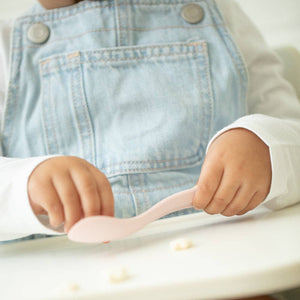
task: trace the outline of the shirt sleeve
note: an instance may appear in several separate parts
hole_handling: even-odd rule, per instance
[[[9,61],[9,49],[11,30],[13,20],[8,20],[6,21],[0,20],[0,116],[2,116],[3,106],[4,106],[5,92],[7,87],[8,79],[7,81],[8,76],[9,66],[8,67]]]
[[[207,148],[208,149],[213,140],[217,138],[220,134],[227,130],[235,128],[244,128],[253,132],[267,144],[269,148],[272,166],[272,178],[271,187],[268,196],[262,204],[271,209],[278,209],[300,202],[300,104],[292,85],[284,79],[282,73],[283,70],[281,62],[274,52],[270,49],[257,29],[238,5],[235,1],[230,1],[218,0],[217,3],[224,17],[231,34],[241,52],[248,71],[249,80],[248,97],[247,102],[249,115],[242,117],[220,131],[212,138]]]
[[[47,218],[39,217],[35,216],[30,205],[27,190],[27,183],[30,175],[36,166],[52,156],[41,156],[43,157],[20,158],[9,158],[1,157],[0,160],[0,223],[0,241],[10,240],[19,238],[38,233],[45,234],[56,234],[63,233],[63,229],[62,226],[55,230],[50,227]]]
[[[27,184],[29,176],[36,166],[52,156],[35,157],[23,159],[2,157],[2,147],[0,147],[0,236],[0,241],[12,240],[24,237],[29,235],[38,233],[51,235],[63,233],[63,227],[59,227],[55,230],[50,226],[48,217],[42,216],[35,216],[30,205],[27,190]],[[12,26],[14,19],[0,21],[0,116],[2,116],[5,98],[5,93],[7,89],[9,67],[10,39]]]

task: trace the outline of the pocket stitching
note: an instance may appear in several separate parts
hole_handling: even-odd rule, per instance
[[[199,134],[200,143],[195,154],[183,157],[161,160],[122,161],[118,163],[107,165],[100,169],[105,170],[114,169],[114,166],[128,165],[141,164],[162,163],[190,159],[190,161],[174,166],[169,166],[145,168],[141,169],[136,167],[132,169],[130,167],[125,170],[112,170],[108,172],[110,176],[114,176],[116,174],[127,172],[137,172],[152,170],[158,170],[180,168],[197,164],[201,159],[201,146],[204,142],[204,128],[207,117],[205,113],[204,102],[204,96],[202,88],[203,84],[202,82],[201,73],[206,77],[206,81],[209,80],[207,70],[207,57],[203,58],[202,55],[207,56],[206,48],[207,41],[198,41],[200,42],[179,43],[156,45],[148,45],[141,47],[129,47],[114,49],[108,49],[96,51],[88,51],[88,53],[107,52],[112,52],[121,51],[126,49],[135,50],[133,49],[162,48],[168,48],[171,46],[190,46],[183,51],[183,50],[177,48],[175,53],[165,53],[153,55],[149,55],[141,54],[141,57],[133,57],[106,59],[81,61],[77,61],[80,56],[80,52],[78,51],[52,58],[47,58],[39,62],[44,76],[49,69],[56,69],[68,65],[73,66],[70,70],[80,68],[79,64],[101,61],[113,61],[134,60],[141,59],[146,60],[153,57],[172,56],[177,56],[184,55],[189,59],[194,59],[196,64],[196,74],[194,74],[198,79],[201,104],[199,103],[203,113],[201,113],[201,122],[203,130],[201,130]],[[69,63],[50,68],[45,68],[52,60],[61,58],[68,56]],[[206,72],[204,73],[200,68],[199,64],[204,62],[205,60],[205,66]],[[72,79],[72,87],[73,83],[74,79]],[[211,99],[208,100],[211,104]]]

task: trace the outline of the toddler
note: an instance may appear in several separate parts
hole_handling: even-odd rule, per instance
[[[279,60],[267,46],[255,27],[235,2],[230,0],[182,1],[173,0],[99,1],[40,0],[31,10],[13,22],[0,22],[0,63],[1,143],[0,175],[1,179],[0,202],[0,240],[11,240],[37,234],[65,234],[81,218],[96,215],[131,217],[148,209],[166,196],[197,185],[192,208],[171,215],[192,213],[200,209],[210,214],[221,214],[225,216],[242,215],[262,204],[272,209],[279,209],[300,201],[300,106],[292,86],[282,78]]]
[[[191,2],[184,0],[141,0],[133,1],[115,0],[101,1],[41,0],[31,10],[13,22],[0,22],[0,105],[1,109],[0,210],[0,240],[4,241],[22,238],[66,233],[81,218],[96,215],[131,217],[148,209],[166,196],[197,185],[192,208],[171,215],[192,213],[200,209],[210,214],[221,214],[225,216],[242,215],[262,204],[272,209],[280,209],[300,201],[300,107],[293,88],[282,78],[280,62],[267,46],[255,27],[233,0],[199,0]]]

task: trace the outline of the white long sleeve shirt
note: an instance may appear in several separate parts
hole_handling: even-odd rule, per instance
[[[269,48],[256,28],[237,4],[232,0],[217,0],[218,5],[224,17],[230,31],[240,50],[248,70],[249,81],[248,96],[247,102],[249,115],[242,117],[215,135],[211,141],[215,139],[221,132],[233,128],[241,127],[250,130],[256,134],[269,146],[272,166],[272,179],[270,191],[263,204],[271,209],[279,209],[293,204],[300,201],[300,105],[294,90],[290,84],[282,77],[281,63],[277,57]],[[30,206],[27,191],[27,182],[31,173],[37,165],[50,156],[37,157],[22,159],[0,157],[0,241],[14,239],[36,233],[55,234],[62,233],[62,227],[57,229],[51,228],[47,219],[35,216]],[[0,21],[0,120],[2,115],[9,78],[9,63],[11,31],[14,19],[9,21]]]

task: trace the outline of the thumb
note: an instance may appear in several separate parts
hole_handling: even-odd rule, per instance
[[[222,178],[223,174],[223,166],[214,160],[215,159],[206,158],[201,170],[200,176],[197,183],[197,189],[194,196],[193,200],[193,204],[194,208],[199,210],[205,208],[209,204],[218,188]]]

